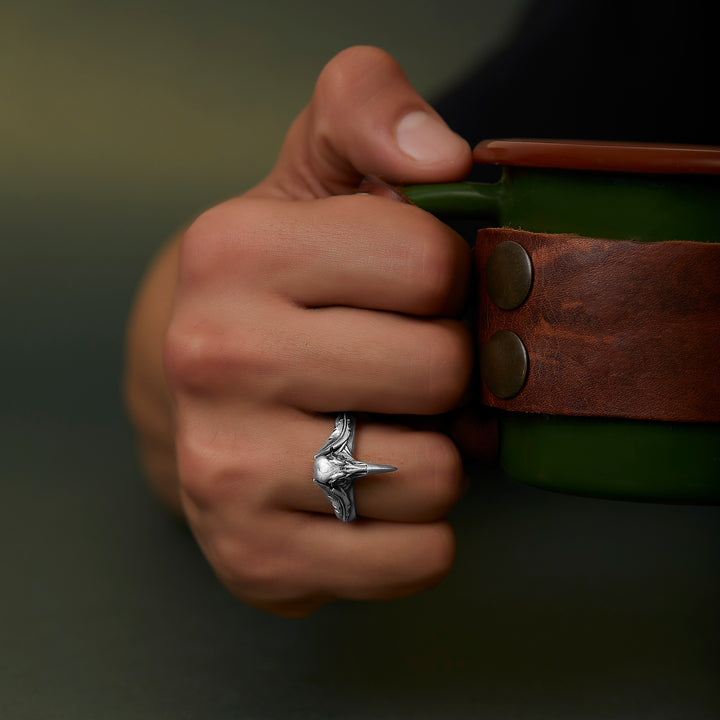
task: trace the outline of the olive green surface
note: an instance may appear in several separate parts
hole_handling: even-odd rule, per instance
[[[0,7],[3,97],[0,119],[0,314],[3,330],[0,357],[0,717],[4,720],[220,720],[453,718],[472,719],[717,718],[719,714],[720,514],[717,509],[598,501],[538,491],[474,470],[472,491],[457,509],[458,557],[455,571],[436,591],[391,604],[338,604],[302,621],[285,621],[247,608],[229,596],[213,576],[187,530],[168,517],[151,498],[139,470],[118,394],[124,321],[139,275],[163,238],[205,205],[248,185],[271,161],[277,139],[304,96],[321,57],[348,42],[401,40],[396,47],[417,72],[427,65],[426,38],[437,37],[452,54],[460,47],[444,32],[448,5],[334,4],[326,23],[314,3],[174,2],[151,3],[11,2]],[[459,5],[456,12],[479,26],[484,13],[506,12],[510,2]],[[407,29],[411,12],[419,13],[416,49]],[[251,49],[260,47],[264,63],[249,63]],[[268,136],[256,134],[264,116]]]

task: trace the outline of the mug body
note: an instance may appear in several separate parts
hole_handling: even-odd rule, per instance
[[[500,411],[501,462],[508,475],[523,482],[559,490],[597,496],[673,502],[720,502],[720,423],[661,422],[635,419],[569,416]],[[675,241],[720,242],[717,214],[720,203],[720,175],[650,174],[538,168],[506,167],[501,182],[500,221],[503,226],[545,233],[571,233],[592,237],[649,242]],[[627,298],[628,312],[632,312],[632,298]]]
[[[663,243],[681,258],[684,250],[699,244],[719,268],[720,148],[564,141],[486,141],[475,149],[475,161],[503,166],[502,180],[492,185],[477,184],[470,190],[447,186],[447,201],[433,201],[433,190],[408,194],[411,200],[439,214],[476,215],[512,232],[542,234],[541,254],[549,255],[570,235],[586,238],[632,245],[639,277],[647,284],[668,285],[659,304],[673,304],[695,282],[667,264],[656,276],[641,266],[645,256],[636,244]],[[562,412],[544,412],[542,395],[529,413],[522,401],[539,366],[521,330],[516,336],[524,354],[523,367],[529,378],[512,401],[496,401],[483,375],[483,398],[500,409],[500,450],[503,469],[514,479],[555,490],[605,497],[670,502],[720,502],[720,436],[719,397],[720,347],[719,296],[720,279],[712,269],[703,273],[709,299],[693,297],[694,307],[703,310],[706,336],[701,335],[702,359],[697,380],[682,378],[696,399],[707,393],[714,408],[694,419],[692,413],[661,421],[643,416],[642,412],[595,413],[592,404]],[[611,269],[605,267],[602,282],[586,271],[582,297],[612,295],[617,306],[613,316],[637,316],[648,338],[674,332],[658,306],[658,329],[653,331],[654,309],[615,286]],[[478,330],[481,362],[489,353],[481,325],[488,323],[487,311],[512,331],[516,311],[497,310],[485,294],[488,267],[479,267]],[[607,367],[603,367],[603,356],[587,362],[577,353],[562,380],[565,388],[576,371],[593,394],[593,374],[613,376],[612,353],[608,353]],[[562,314],[560,307],[546,307],[533,318],[546,326],[552,342],[553,318]],[[557,327],[556,357],[561,365],[565,338],[575,330],[567,325]],[[614,339],[606,326],[588,347],[612,346]],[[682,374],[684,348],[681,341],[668,352],[678,355],[678,374]],[[638,377],[658,359],[650,356],[638,370]],[[572,288],[562,296],[564,305],[573,305]],[[577,300],[578,315],[593,313]],[[527,302],[543,289],[532,286]],[[662,400],[664,387],[649,389]],[[632,395],[632,373],[624,388]],[[480,265],[488,258],[477,248]],[[582,332],[594,326],[586,317]],[[546,386],[548,399],[556,391]],[[552,277],[552,262],[545,267]],[[478,244],[485,238],[480,230]]]

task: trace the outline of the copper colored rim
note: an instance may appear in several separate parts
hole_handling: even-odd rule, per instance
[[[618,172],[688,174],[720,174],[720,147],[709,146],[564,140],[503,139],[483,141],[476,146],[473,155],[476,163],[515,166]]]

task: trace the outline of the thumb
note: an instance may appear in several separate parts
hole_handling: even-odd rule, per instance
[[[364,175],[376,175],[394,183],[425,182],[442,182],[460,179],[466,175],[472,164],[471,150],[467,142],[451,131],[437,113],[415,92],[399,64],[384,51],[370,47],[353,47],[342,52],[329,62],[319,77],[310,103],[296,119],[287,135],[278,161],[272,173],[256,190],[263,194],[301,199],[354,192]]]

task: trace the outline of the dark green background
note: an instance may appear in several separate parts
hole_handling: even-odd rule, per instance
[[[714,508],[672,507],[580,499],[517,486],[492,475],[475,472],[473,490],[455,513],[460,549],[456,569],[438,590],[407,601],[373,605],[338,604],[302,621],[285,621],[245,608],[221,589],[186,531],[162,513],[144,488],[119,398],[123,330],[127,309],[143,268],[164,238],[199,210],[252,184],[270,167],[285,129],[309,96],[316,73],[338,49],[359,42],[383,45],[402,61],[419,90],[430,96],[472,58],[490,52],[516,20],[526,2],[241,2],[5,2],[0,9],[0,322],[2,331],[0,417],[0,718],[64,718],[711,718],[719,716],[720,512]]]

